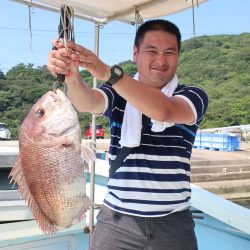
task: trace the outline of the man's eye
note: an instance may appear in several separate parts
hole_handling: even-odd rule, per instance
[[[165,54],[168,55],[176,55],[176,51],[174,50],[168,50],[170,51],[166,51]]]
[[[45,110],[43,108],[39,108],[35,111],[35,115],[38,117],[43,117],[45,114]]]
[[[156,51],[152,50],[147,51],[145,52],[152,53],[156,53]]]

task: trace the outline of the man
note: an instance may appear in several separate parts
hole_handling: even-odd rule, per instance
[[[136,33],[133,56],[138,72],[134,79],[123,73],[122,69],[116,65],[112,67],[108,66],[87,49],[71,42],[67,45],[69,49],[61,48],[59,43],[55,42],[58,50],[49,52],[48,69],[54,74],[60,73],[66,75],[66,81],[68,88],[67,94],[73,105],[81,112],[89,112],[99,115],[104,115],[109,117],[111,132],[110,158],[112,163],[123,147],[130,147],[131,151],[118,169],[110,175],[107,194],[100,212],[97,218],[97,223],[91,240],[90,249],[105,250],[127,249],[131,250],[148,249],[161,250],[165,249],[178,250],[182,249],[189,250],[197,249],[197,243],[194,231],[194,221],[188,208],[191,194],[190,183],[190,159],[196,132],[207,108],[208,100],[206,93],[198,87],[179,85],[176,73],[180,48],[181,36],[178,28],[172,23],[165,20],[151,20],[142,24]],[[99,89],[90,89],[80,78],[78,66],[84,67],[96,78],[105,82]]]

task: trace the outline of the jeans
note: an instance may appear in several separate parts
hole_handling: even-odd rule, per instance
[[[194,223],[191,212],[188,209],[183,211],[173,213],[163,217],[140,217],[123,214],[114,211],[103,205],[97,217],[97,223],[91,238],[89,250],[198,250],[197,242],[194,230]]]

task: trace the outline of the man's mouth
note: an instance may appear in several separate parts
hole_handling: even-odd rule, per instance
[[[162,72],[166,72],[168,70],[165,68],[152,68],[153,71]]]

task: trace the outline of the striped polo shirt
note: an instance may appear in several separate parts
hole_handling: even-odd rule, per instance
[[[151,131],[151,126],[147,127],[142,133],[140,146],[133,148],[131,152],[114,175],[109,178],[108,185],[108,190],[104,200],[104,204],[113,210],[123,213],[145,217],[155,217],[164,216],[172,212],[184,210],[190,206],[189,201],[191,197],[190,178],[190,158],[195,137],[198,126],[202,120],[208,105],[208,98],[205,92],[200,88],[192,86],[178,85],[173,95],[178,96],[186,100],[192,109],[196,119],[194,124],[177,124],[168,128],[161,132],[155,132]],[[121,134],[121,128],[126,104],[126,100],[117,94],[111,87],[104,83],[100,86],[99,90],[104,95],[106,102],[106,109],[103,115],[107,116],[110,122],[110,132],[111,136],[110,149],[110,163],[115,159],[121,147],[119,143]]]

